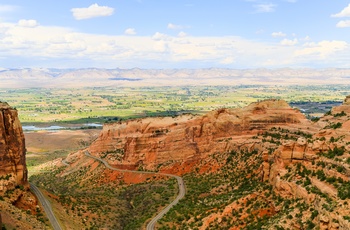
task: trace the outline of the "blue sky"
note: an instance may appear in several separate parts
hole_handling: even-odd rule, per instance
[[[19,0],[0,0],[0,68],[11,68],[33,67],[76,68],[94,67],[105,68],[208,68],[215,67],[240,69],[245,68],[281,68],[285,67],[300,68],[308,67],[313,68],[350,68],[350,1],[338,0],[222,0],[109,0],[103,1],[33,0],[29,1]]]

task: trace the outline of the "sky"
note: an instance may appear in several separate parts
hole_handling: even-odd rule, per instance
[[[153,68],[157,69],[172,68],[230,68],[234,69],[267,68],[271,69],[288,67],[293,68],[350,68],[350,0],[192,0],[59,0],[0,0],[0,68]]]

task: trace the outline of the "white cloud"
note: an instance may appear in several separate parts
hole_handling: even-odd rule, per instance
[[[348,48],[348,44],[344,41],[325,41],[327,40],[316,43],[312,42],[313,43],[306,43],[304,46],[305,48],[295,51],[295,56],[312,56],[319,59],[324,59],[331,54],[341,51],[342,51]]]
[[[169,29],[176,30],[187,29],[191,27],[187,25],[181,25],[170,23],[168,23],[167,28]]]
[[[310,41],[311,39],[308,35],[306,36],[301,40],[306,41]]]
[[[301,66],[312,63],[319,63],[321,59],[329,66],[349,66],[349,45],[343,41],[333,41],[309,42],[303,45],[304,40],[286,40],[284,45],[254,41],[235,36],[211,37],[179,36],[186,34],[181,32],[176,36],[172,36],[158,32],[151,36],[99,35],[84,33],[79,33],[67,28],[42,26],[30,27],[21,27],[16,23],[0,23],[0,58],[8,63],[14,63],[13,66],[20,65],[15,60],[24,60],[37,66],[57,65],[54,63],[63,63],[64,67],[88,67],[92,65],[99,67],[113,68],[118,67],[164,68],[177,66],[209,66],[241,68],[251,68],[264,67],[268,68]]]
[[[167,35],[159,32],[156,32],[152,37],[152,39],[157,41],[162,40],[171,40],[170,36]]]
[[[71,9],[71,13],[72,12],[75,19],[78,20],[88,19],[96,17],[111,16],[114,12],[114,8],[113,8],[106,6],[100,6],[96,3],[91,5],[87,8],[75,8]]]
[[[350,4],[346,7],[340,12],[336,14],[330,15],[333,17],[350,17]]]
[[[178,37],[186,37],[187,35],[185,32],[181,31],[180,33],[179,31]]]
[[[36,20],[27,20],[23,19],[18,21],[18,25],[22,27],[34,27],[38,26],[38,24]]]
[[[277,6],[277,5],[270,3],[268,4],[260,4],[254,5],[254,7],[257,13],[267,13],[274,12]]]
[[[285,33],[281,32],[274,32],[270,35],[273,37],[284,37],[287,35]]]
[[[16,10],[14,9],[18,8],[16,6],[8,5],[0,5],[0,12],[12,12]]]
[[[342,20],[338,22],[336,26],[336,27],[341,28],[350,27],[350,20]]]
[[[223,59],[220,63],[225,64],[223,65],[233,64],[235,62],[235,58],[233,57],[227,57]]]
[[[296,38],[292,40],[288,39],[283,39],[280,43],[281,45],[288,46],[293,46],[297,44],[298,44],[298,38],[297,40]]]
[[[123,32],[127,35],[136,35],[137,34],[135,29],[133,28],[129,28],[127,29]]]
[[[169,23],[167,27],[169,29],[178,30],[183,28],[183,26],[170,23]]]

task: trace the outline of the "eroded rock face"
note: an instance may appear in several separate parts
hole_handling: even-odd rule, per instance
[[[25,155],[26,153],[24,136],[20,122],[18,118],[17,110],[12,108],[6,103],[0,102],[0,194],[4,194],[7,190],[12,189],[18,185],[28,186],[27,177],[27,171],[25,159]]]
[[[344,100],[343,104],[346,105],[350,105],[350,96],[346,96],[346,98]]]
[[[140,166],[152,170],[159,169],[163,172],[181,175],[195,169],[199,173],[211,172],[211,168],[217,169],[227,162],[219,159],[222,153],[227,153],[233,150],[246,150],[250,152],[254,150],[261,155],[262,162],[256,173],[262,181],[269,183],[277,194],[286,199],[301,199],[320,214],[314,220],[320,229],[350,229],[348,221],[342,217],[348,216],[349,206],[338,197],[338,193],[335,187],[326,181],[319,180],[317,175],[311,173],[322,170],[327,177],[336,177],[348,182],[350,170],[345,162],[350,155],[347,151],[339,162],[320,155],[336,147],[350,150],[350,138],[349,134],[350,122],[350,97],[347,97],[343,105],[332,109],[332,114],[321,118],[319,123],[308,122],[303,115],[297,111],[290,108],[283,100],[271,100],[254,103],[245,108],[239,109],[222,109],[211,112],[203,116],[186,115],[174,118],[147,118],[112,124],[106,124],[99,137],[88,149],[91,154],[101,157],[120,168],[136,168]],[[234,209],[239,210],[244,202],[240,200],[227,206],[222,213],[213,213],[202,219],[204,228],[217,220],[220,224],[221,218],[231,214]],[[315,189],[340,203],[333,212],[324,208],[325,200],[310,189]],[[68,161],[79,163],[79,158],[85,155],[76,153],[70,155]],[[302,226],[291,222],[287,222],[286,226],[301,230]],[[341,121],[342,127],[335,129],[327,126]],[[335,166],[343,166],[341,174]],[[280,134],[279,138],[271,134]],[[316,163],[323,161],[324,165]],[[186,171],[187,165],[190,169]]]
[[[298,111],[293,109],[283,100],[266,100],[260,102],[254,103],[242,109],[222,109],[211,112],[203,116],[184,115],[174,118],[167,117],[159,118],[150,118],[140,119],[119,123],[105,125],[99,137],[89,148],[90,153],[105,158],[112,164],[127,168],[135,168],[143,165],[148,169],[154,169],[158,165],[167,164],[173,162],[181,162],[204,158],[210,154],[217,152],[231,151],[234,147],[231,143],[237,143],[236,137],[248,137],[256,134],[273,126],[293,124],[307,122],[306,118]]]

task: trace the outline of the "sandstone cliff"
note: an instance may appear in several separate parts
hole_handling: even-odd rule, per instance
[[[350,229],[350,223],[346,220],[350,207],[346,201],[349,197],[350,170],[349,168],[350,156],[349,152],[350,148],[349,144],[350,137],[349,133],[350,121],[350,98],[348,95],[342,105],[335,107],[316,123],[311,125],[320,129],[306,138],[300,136],[296,141],[295,139],[283,140],[283,134],[280,138],[281,142],[271,154],[264,152],[264,161],[261,166],[261,172],[262,180],[268,182],[274,187],[274,191],[278,194],[289,199],[301,199],[313,207],[319,214],[316,219],[317,226],[321,229]],[[326,207],[332,202],[337,204],[331,209]]]
[[[22,127],[18,118],[17,110],[12,108],[6,103],[0,102],[0,199],[0,226],[3,225],[7,229],[45,229],[44,223],[40,222],[37,217],[30,214],[37,214],[41,212],[35,196],[29,191],[29,184],[27,180],[27,172],[25,156],[26,154],[25,141]]]
[[[291,124],[298,125],[308,123],[304,115],[298,111],[293,109],[283,100],[267,100],[255,103],[241,109],[222,109],[211,112],[203,116],[185,115],[173,118],[169,117],[137,119],[120,123],[109,124],[105,125],[99,137],[88,149],[91,154],[104,158],[112,164],[127,168],[134,168],[141,167],[154,170],[158,166],[201,159],[215,152],[224,152],[233,149],[237,143],[237,139],[246,139],[256,134],[273,126],[287,126]]]
[[[12,108],[6,103],[0,102],[0,194],[4,193],[8,190],[12,189],[19,185],[28,186],[27,177],[27,171],[25,157],[26,152],[24,136],[20,122],[18,118],[17,110]]]

